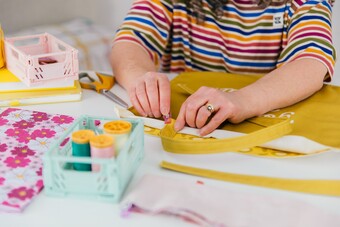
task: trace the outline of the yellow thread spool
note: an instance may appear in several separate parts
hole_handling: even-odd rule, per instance
[[[114,138],[108,135],[102,134],[101,135],[97,135],[93,137],[90,139],[91,157],[94,158],[109,158],[114,157],[115,153],[114,144]],[[101,169],[99,164],[92,164],[92,171],[97,172]]]
[[[132,128],[132,124],[130,122],[123,120],[114,120],[116,121],[111,121],[104,124],[103,128],[105,133],[113,137],[115,142],[115,149],[117,156],[119,152],[123,147],[128,139]]]

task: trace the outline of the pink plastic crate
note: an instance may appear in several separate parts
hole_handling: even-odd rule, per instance
[[[22,81],[29,86],[33,86],[40,83],[53,81],[54,80],[77,80],[78,78],[79,67],[78,58],[78,51],[74,48],[58,39],[50,34],[46,33],[43,34],[28,36],[5,38],[5,45],[6,65],[8,69]]]

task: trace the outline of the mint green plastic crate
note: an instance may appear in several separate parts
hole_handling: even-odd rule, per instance
[[[106,159],[102,158],[80,157],[76,157],[72,156],[72,146],[71,136],[72,132],[83,129],[92,129],[98,134],[103,134],[102,125],[106,122],[119,119],[86,116],[82,116],[75,121],[72,125],[56,143],[55,143],[44,156],[43,160],[44,164],[43,172],[45,193],[52,196],[75,197],[79,197],[94,198],[100,200],[112,202],[119,202],[120,199],[128,184],[142,160],[144,155],[144,129],[142,120],[138,119],[123,119],[132,123],[132,130],[128,140],[117,157]],[[100,168],[99,172],[72,170],[73,163],[95,164],[99,164]]]

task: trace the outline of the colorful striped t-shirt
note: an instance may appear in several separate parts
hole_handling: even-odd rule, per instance
[[[117,32],[114,42],[128,41],[133,42],[143,47],[155,63],[160,65],[160,70],[168,72],[195,71],[217,71],[250,74],[265,74],[280,66],[297,59],[312,58],[322,62],[328,69],[327,81],[333,74],[336,55],[332,40],[331,14],[332,10],[330,1],[324,0],[285,0],[281,2],[274,2],[265,8],[261,8],[251,0],[229,0],[223,7],[223,15],[217,19],[213,14],[209,0],[203,0],[202,9],[205,15],[205,19],[202,23],[198,22],[191,9],[188,9],[183,1],[167,0],[137,0],[133,4],[123,23]]]

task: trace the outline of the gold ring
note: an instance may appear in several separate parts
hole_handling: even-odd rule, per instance
[[[207,110],[211,113],[214,113],[215,110],[213,105],[209,103],[205,105]]]

